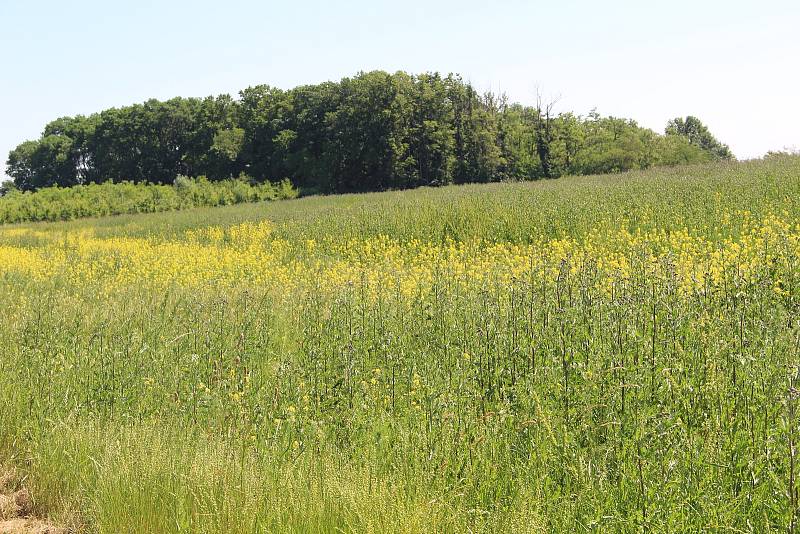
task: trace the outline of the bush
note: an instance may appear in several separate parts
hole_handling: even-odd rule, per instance
[[[5,189],[0,200],[0,223],[13,223],[29,221],[48,221],[69,220],[84,217],[139,213],[148,213],[177,210],[203,206],[209,207],[259,201],[297,198],[298,192],[286,178],[275,185],[269,182],[255,183],[245,174],[238,178],[212,182],[205,177],[192,178],[184,176],[177,177],[173,185],[139,184],[128,182],[79,185],[67,188],[54,187],[42,188],[35,192],[20,192],[13,188]]]

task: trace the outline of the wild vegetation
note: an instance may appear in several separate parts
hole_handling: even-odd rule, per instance
[[[88,116],[62,117],[46,125],[39,139],[23,142],[8,155],[7,172],[19,189],[27,191],[55,185],[66,187],[81,184],[128,181],[170,184],[180,175],[205,176],[212,180],[228,179],[245,173],[259,182],[288,179],[301,190],[331,193],[385,190],[456,183],[530,180],[570,175],[619,172],[650,167],[733,159],[729,148],[719,142],[695,116],[670,120],[663,136],[638,125],[633,120],[602,116],[593,110],[586,116],[554,112],[553,103],[539,101],[533,106],[510,103],[504,95],[481,94],[456,75],[389,73],[375,71],[331,82],[285,90],[263,85],[243,89],[236,100],[229,95],[203,98],[177,98],[110,109]]]
[[[204,177],[195,179],[179,176],[172,185],[163,185],[125,182],[79,185],[63,188],[56,186],[42,188],[34,192],[22,192],[12,187],[7,189],[0,199],[0,223],[12,223],[30,221],[53,221],[110,215],[170,211],[202,206],[219,206],[250,202],[295,198],[298,193],[286,179],[276,185],[269,182],[255,183],[243,175],[238,178],[211,182]]]
[[[327,197],[61,223],[14,225],[0,228],[0,462],[23,470],[38,516],[88,532],[443,532],[795,530],[798,516],[798,396],[800,329],[800,157],[774,157],[762,162],[729,163],[527,183],[473,185]]]

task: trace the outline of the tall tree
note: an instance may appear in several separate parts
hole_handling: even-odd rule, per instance
[[[676,118],[669,121],[665,130],[666,135],[676,135],[684,137],[688,139],[690,144],[698,147],[710,154],[713,159],[720,160],[733,160],[733,155],[728,146],[720,142],[712,135],[708,129],[697,117],[691,116],[684,118]]]
[[[37,169],[34,168],[33,161],[34,154],[39,146],[39,141],[28,140],[22,143],[10,151],[6,165],[6,173],[13,179],[15,186],[22,190],[32,190],[37,188]]]
[[[550,178],[554,176],[553,164],[551,159],[553,144],[555,138],[553,108],[556,101],[543,102],[541,94],[537,92],[536,105],[534,116],[534,121],[536,149],[540,161],[542,176],[546,178]]]

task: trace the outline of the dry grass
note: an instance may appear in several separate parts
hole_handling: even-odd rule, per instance
[[[0,534],[65,534],[69,531],[64,528],[58,527],[47,521],[34,517],[34,502],[28,489],[21,486],[22,481],[17,470],[13,468],[4,469],[0,465]]]

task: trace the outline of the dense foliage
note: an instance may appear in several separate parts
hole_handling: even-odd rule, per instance
[[[236,100],[228,95],[203,98],[177,98],[109,109],[90,116],[64,117],[47,124],[39,140],[26,141],[10,152],[6,170],[20,190],[111,181],[170,183],[179,175],[206,176],[213,180],[229,178],[245,172],[261,182],[288,178],[300,188],[329,192],[368,191],[453,183],[526,180],[570,174],[591,174],[733,158],[695,117],[671,121],[664,136],[638,126],[635,121],[598,115],[552,114],[552,105],[539,103],[533,107],[509,103],[505,97],[480,93],[456,75],[389,73],[375,71],[332,82],[284,90],[264,85],[246,88]]]
[[[800,434],[800,158],[783,155],[756,162],[705,165],[528,183],[481,184],[355,195],[306,197],[300,200],[0,228],[0,461],[24,470],[40,516],[87,533],[388,532],[794,532],[800,515],[797,452]]]
[[[278,184],[267,182],[253,184],[244,177],[211,182],[203,177],[196,179],[179,176],[172,185],[136,184],[128,182],[78,185],[65,188],[54,186],[46,187],[33,192],[22,192],[11,188],[0,199],[0,223],[13,223],[27,221],[54,221],[96,216],[169,211],[202,206],[218,206],[258,201],[294,198],[298,193],[286,179]]]

